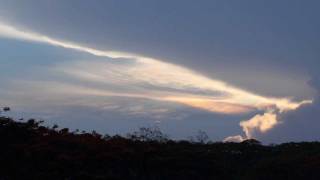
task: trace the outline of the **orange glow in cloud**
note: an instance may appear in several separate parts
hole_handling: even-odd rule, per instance
[[[256,110],[263,110],[266,112],[262,115],[257,115],[250,119],[239,123],[246,135],[243,139],[253,137],[253,131],[266,132],[277,124],[277,114],[287,111],[296,109],[303,104],[312,102],[308,101],[295,102],[287,98],[273,98],[262,96],[252,92],[235,87],[225,82],[204,76],[187,68],[160,60],[135,54],[125,52],[109,51],[104,51],[61,40],[54,39],[47,36],[18,29],[12,26],[6,24],[0,23],[0,36],[10,38],[48,44],[59,47],[88,53],[95,56],[110,58],[115,59],[119,58],[130,59],[135,64],[122,66],[106,62],[102,62],[98,63],[89,61],[82,64],[72,64],[68,67],[61,67],[57,69],[77,78],[90,82],[95,82],[103,84],[107,84],[120,85],[124,87],[134,87],[135,92],[117,92],[96,88],[74,88],[74,92],[83,93],[87,95],[94,95],[117,96],[138,97],[184,104],[192,107],[214,112],[226,114],[233,114],[244,113]],[[151,86],[156,87],[156,90],[150,90],[143,86]],[[71,90],[66,86],[63,90],[67,92]],[[210,96],[202,92],[211,92]],[[236,139],[241,139],[238,135]]]
[[[255,110],[255,108],[243,105],[221,102],[217,102],[214,100],[207,100],[203,98],[191,98],[173,97],[167,97],[163,100],[181,103],[195,108],[202,109],[218,113],[227,114],[235,114],[246,113]]]

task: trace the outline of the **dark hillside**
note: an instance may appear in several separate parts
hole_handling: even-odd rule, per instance
[[[320,143],[316,142],[304,143],[289,143],[273,146],[263,146],[253,139],[240,143],[193,143],[186,141],[175,141],[169,140],[159,132],[148,129],[140,129],[140,132],[148,132],[143,135],[135,132],[126,138],[118,136],[103,136],[95,132],[89,133],[70,132],[66,129],[49,128],[34,120],[30,120],[26,122],[17,122],[9,118],[0,117],[0,140],[1,144],[0,153],[0,180],[13,179],[69,179],[101,179],[128,180],[132,179],[141,180],[191,180],[224,179],[246,180],[253,179],[263,180],[280,179],[297,179],[316,180],[320,179]]]

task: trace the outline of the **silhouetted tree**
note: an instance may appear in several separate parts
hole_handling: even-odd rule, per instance
[[[68,135],[69,131],[69,129],[68,128],[64,128],[60,130],[59,129],[59,133],[63,135]]]
[[[247,139],[241,142],[242,144],[255,145],[261,145],[261,142],[255,139]]]
[[[168,136],[166,134],[162,133],[158,126],[154,126],[156,127],[143,127],[139,128],[139,130],[132,133],[127,134],[127,137],[133,140],[146,141],[156,141],[163,142],[167,140],[168,138]]]
[[[10,107],[2,107],[0,110],[0,114],[1,116],[2,112],[7,112],[11,110]]]
[[[102,135],[98,133],[94,130],[91,132],[92,136],[94,136],[96,138],[101,139],[102,137]]]
[[[54,130],[58,128],[58,125],[56,124],[54,124],[52,128],[53,130],[54,128]]]
[[[12,110],[9,108],[11,107],[4,107],[3,110],[5,112]]]
[[[208,142],[209,138],[209,137],[205,131],[200,130],[197,132],[196,139],[197,141],[201,143],[205,143]]]
[[[244,180],[297,179],[320,180],[320,142],[287,143],[270,146],[265,146],[255,139],[249,139],[241,143],[206,143],[207,135],[201,132],[196,136],[199,143],[190,143],[190,141],[178,141],[170,140],[157,128],[142,128],[125,138],[118,135],[112,136],[106,135],[102,137],[97,132],[87,133],[75,133],[66,128],[59,129],[41,126],[41,122],[33,119],[23,122],[18,122],[6,117],[0,117],[0,180],[19,179],[44,179],[48,180],[59,179],[86,179],[141,180],[157,179],[174,180],[178,179],[189,180],[199,179],[204,180],[218,179],[233,180]]]

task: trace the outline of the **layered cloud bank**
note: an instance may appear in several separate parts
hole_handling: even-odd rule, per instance
[[[255,131],[262,132],[266,132],[278,124],[278,115],[284,112],[294,110],[304,104],[312,102],[308,100],[296,102],[288,98],[283,98],[265,97],[233,86],[219,80],[209,78],[184,67],[178,65],[167,63],[161,60],[125,52],[110,51],[106,51],[95,49],[74,43],[67,42],[59,40],[43,35],[18,29],[7,24],[0,23],[0,36],[7,38],[11,38],[47,44],[81,52],[85,52],[98,57],[106,57],[102,60],[77,61],[59,65],[51,69],[53,72],[62,74],[76,81],[84,82],[88,85],[80,85],[76,83],[68,82],[60,82],[52,86],[61,88],[54,90],[62,93],[70,93],[89,96],[116,96],[136,98],[141,98],[178,103],[212,112],[226,114],[236,114],[260,111],[264,113],[255,115],[253,118],[239,122],[245,134],[245,137],[239,135],[227,137],[225,141],[241,141],[247,138],[253,138]],[[49,84],[47,90],[52,90]]]

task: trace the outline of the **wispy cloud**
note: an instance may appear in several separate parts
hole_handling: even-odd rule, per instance
[[[288,98],[278,98],[261,96],[255,93],[232,86],[225,82],[207,77],[184,67],[166,62],[165,61],[131,53],[112,51],[106,51],[95,49],[74,43],[56,39],[43,35],[18,29],[7,24],[0,23],[0,36],[10,38],[48,44],[64,48],[88,53],[95,56],[104,57],[114,60],[104,61],[88,61],[76,62],[59,66],[54,68],[55,71],[63,72],[76,79],[87,82],[95,83],[94,87],[67,85],[60,86],[53,91],[70,92],[83,95],[134,97],[179,103],[187,105],[192,107],[223,114],[233,114],[249,112],[255,110],[262,110],[266,112],[262,115],[256,115],[251,119],[241,122],[240,125],[247,136],[241,139],[252,138],[254,131],[264,132],[275,126],[278,122],[277,115],[285,111],[293,110],[297,109],[300,105],[312,102],[308,101],[295,102]],[[113,63],[120,58],[131,62],[129,63]],[[110,88],[115,86],[125,87],[123,91]],[[236,139],[240,139],[239,135]],[[232,139],[231,137],[226,139]]]

